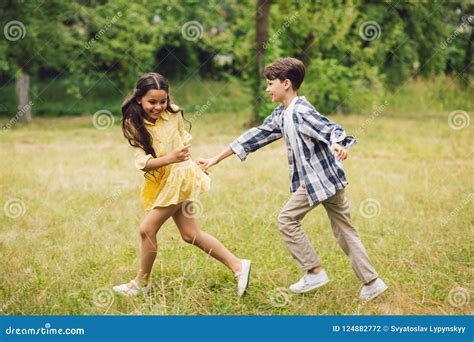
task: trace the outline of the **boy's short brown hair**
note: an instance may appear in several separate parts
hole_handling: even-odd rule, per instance
[[[302,83],[304,79],[305,71],[305,67],[303,63],[299,60],[291,57],[282,58],[266,66],[263,73],[266,78],[270,80],[278,79],[281,81],[288,79],[291,81],[293,89],[298,90]]]

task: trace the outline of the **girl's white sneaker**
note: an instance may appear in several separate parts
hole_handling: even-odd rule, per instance
[[[238,295],[239,297],[243,296],[248,286],[250,274],[251,266],[251,261],[249,260],[243,259],[241,260],[242,264],[242,268],[241,271],[235,274],[235,276],[238,282],[237,284],[238,290]]]
[[[118,285],[113,287],[113,290],[117,293],[126,296],[136,296],[141,293],[142,294],[146,294],[150,293],[151,289],[150,283],[140,289],[139,287],[135,280],[131,280],[129,283]],[[128,287],[130,286],[127,284],[132,284],[132,287]]]

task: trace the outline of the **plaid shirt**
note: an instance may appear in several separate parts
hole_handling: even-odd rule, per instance
[[[319,203],[334,195],[336,191],[344,188],[348,185],[342,164],[330,151],[330,146],[334,143],[339,143],[347,149],[357,142],[352,136],[347,136],[343,128],[322,115],[308,102],[304,96],[299,96],[296,101],[293,110],[292,117],[296,133],[297,150],[292,148],[287,133],[284,128],[284,107],[281,103],[264,121],[259,127],[252,128],[245,132],[228,146],[243,162],[249,153],[253,152],[268,144],[277,140],[284,136],[287,148],[290,179],[290,191],[295,192],[303,182],[306,186],[310,205]]]

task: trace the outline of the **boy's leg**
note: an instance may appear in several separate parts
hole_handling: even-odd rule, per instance
[[[281,211],[278,218],[280,235],[298,266],[301,271],[305,272],[319,266],[320,265],[320,261],[301,225],[301,221],[306,214],[316,206],[310,206],[307,196],[306,188],[302,184],[292,196]]]
[[[366,284],[379,277],[370,261],[366,251],[356,230],[352,225],[348,201],[345,195],[344,189],[338,191],[335,195],[324,201],[322,203],[325,208],[331,223],[332,229],[338,243],[345,253],[349,258],[352,268],[359,279],[365,284]]]

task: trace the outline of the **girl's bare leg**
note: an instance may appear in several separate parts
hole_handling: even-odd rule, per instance
[[[138,285],[144,276],[144,285],[148,284],[149,278],[156,255],[157,249],[157,244],[156,235],[158,231],[167,219],[173,215],[176,211],[180,209],[180,205],[173,205],[166,207],[157,207],[152,209],[145,217],[140,226],[141,246],[141,254],[140,269],[135,279]],[[129,288],[133,285],[129,284]]]
[[[190,214],[190,210],[186,210],[186,207],[193,204],[186,202],[181,204],[181,208],[172,215],[173,219],[177,226],[184,241],[191,244],[195,245],[210,255],[224,264],[235,273],[241,271],[241,260],[233,254],[218,240],[212,236],[200,230],[198,227],[196,219]]]

